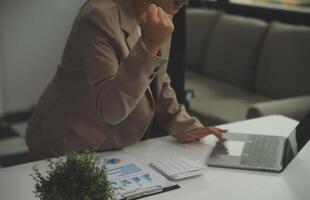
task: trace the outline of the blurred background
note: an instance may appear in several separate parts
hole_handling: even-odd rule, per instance
[[[188,111],[197,117],[207,125],[214,125],[274,114],[281,114],[299,120],[310,108],[310,0],[190,0],[189,5],[174,17],[175,29],[173,36],[168,72],[172,80],[172,84],[176,91],[179,101],[186,105]],[[60,61],[62,52],[75,17],[85,0],[0,0],[0,168],[29,161],[28,150],[24,139],[27,123],[43,90],[52,78]]]

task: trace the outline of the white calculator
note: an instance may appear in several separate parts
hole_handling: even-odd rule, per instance
[[[194,176],[200,175],[205,172],[207,168],[203,166],[199,166],[188,160],[182,157],[176,156],[172,156],[174,157],[171,157],[155,161],[151,163],[151,166],[164,175],[169,179],[174,180],[178,180]]]

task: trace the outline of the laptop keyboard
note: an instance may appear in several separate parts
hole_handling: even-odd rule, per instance
[[[275,167],[280,141],[279,137],[273,136],[263,136],[249,135],[249,137],[248,141],[252,141],[251,143],[249,142],[246,143],[243,150],[241,159],[240,164],[243,165],[251,166],[264,167],[271,168]]]

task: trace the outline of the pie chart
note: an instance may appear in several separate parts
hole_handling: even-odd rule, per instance
[[[117,164],[121,163],[121,160],[119,159],[109,159],[107,162],[107,164]]]

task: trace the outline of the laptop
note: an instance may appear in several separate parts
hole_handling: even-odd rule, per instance
[[[252,134],[230,133],[230,132],[226,134],[227,141],[224,142],[220,141],[217,142],[207,162],[208,166],[232,168],[254,170],[276,172],[280,172],[284,170],[293,159],[309,140],[310,136],[310,111],[290,134],[288,138],[277,136],[253,135]]]

